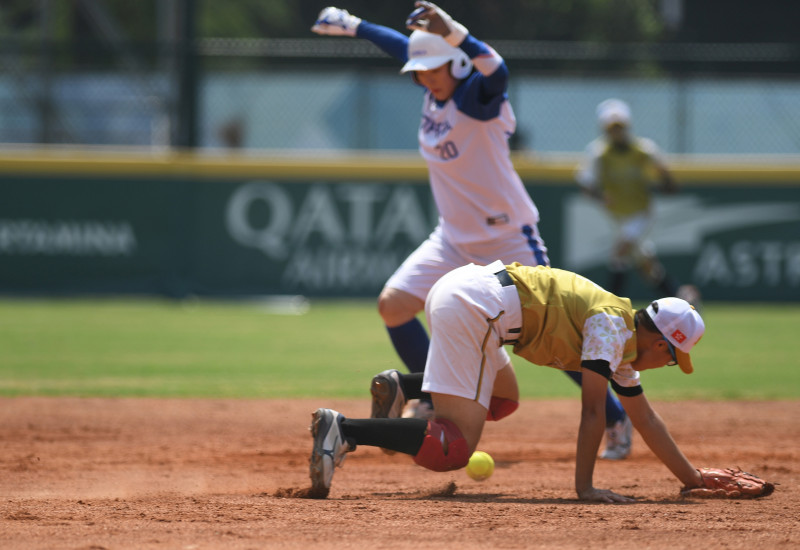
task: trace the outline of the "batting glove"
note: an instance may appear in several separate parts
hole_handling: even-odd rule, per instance
[[[346,10],[333,7],[327,7],[320,12],[314,26],[310,29],[315,33],[323,35],[340,36],[355,36],[358,27],[362,20],[356,16],[352,15]]]
[[[453,20],[452,17],[443,10],[431,2],[421,0],[414,3],[416,8],[409,16],[406,21],[406,27],[411,30],[421,30],[441,35],[452,47],[457,47],[464,41],[469,31],[461,24]]]

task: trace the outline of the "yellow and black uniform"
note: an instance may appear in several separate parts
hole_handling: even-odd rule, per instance
[[[648,283],[660,289],[662,295],[675,295],[677,290],[656,255],[654,243],[647,237],[652,223],[651,194],[657,188],[667,193],[675,192],[675,187],[658,146],[652,140],[642,137],[629,137],[623,142],[604,135],[591,142],[587,148],[587,155],[576,174],[576,180],[585,191],[600,202],[615,226],[615,242],[611,251],[609,266],[612,275],[607,288],[616,295],[622,294],[626,273],[633,264]],[[618,130],[622,127],[611,125],[612,129]]]
[[[635,138],[624,148],[614,146],[604,138],[600,138],[591,148],[593,152],[591,163],[579,177],[579,182],[585,187],[595,190],[605,197],[607,209],[610,215],[617,219],[622,219],[641,212],[647,211],[650,207],[651,195],[650,186],[657,179],[658,149],[651,140],[644,138]]]
[[[513,348],[514,353],[536,364],[566,370],[578,371],[589,363],[604,362],[608,364],[607,376],[611,378],[616,389],[639,387],[639,375],[629,364],[636,358],[636,343],[634,313],[630,300],[610,293],[586,278],[571,272],[542,266],[532,267],[515,263],[505,267],[515,284],[520,298],[522,317],[522,326],[518,341]]]

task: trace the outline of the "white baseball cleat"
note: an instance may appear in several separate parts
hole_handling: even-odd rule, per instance
[[[624,420],[616,422],[613,426],[606,428],[606,448],[599,458],[610,460],[622,460],[628,457],[631,452],[633,427],[630,418],[626,416]]]
[[[330,489],[335,466],[341,467],[346,457],[346,453],[354,450],[344,438],[342,434],[340,425],[345,417],[333,409],[319,408],[312,415],[312,421],[309,429],[313,438],[313,446],[310,458],[310,476],[312,485],[311,494],[312,498],[326,498]]]

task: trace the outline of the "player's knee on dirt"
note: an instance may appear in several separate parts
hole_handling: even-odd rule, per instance
[[[428,421],[427,433],[419,450],[414,457],[415,463],[431,470],[439,472],[451,471],[465,467],[469,461],[470,453],[467,442],[459,428],[451,421],[441,418],[436,418]]]
[[[500,397],[492,396],[486,419],[488,421],[497,421],[510,415],[518,408],[520,402],[509,399]]]

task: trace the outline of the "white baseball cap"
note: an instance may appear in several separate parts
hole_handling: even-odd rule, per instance
[[[645,310],[653,321],[656,327],[669,344],[673,347],[675,357],[682,371],[688,374],[693,372],[693,367],[689,353],[694,346],[703,336],[705,329],[704,321],[694,307],[686,301],[679,298],[667,297],[652,302]]]
[[[629,106],[624,101],[617,99],[607,99],[599,104],[596,109],[599,124],[605,129],[614,124],[620,124],[625,126],[629,126],[631,121],[631,112]]]
[[[400,72],[405,73],[412,71],[425,71],[437,68],[453,60],[454,64],[452,68],[453,76],[459,79],[467,77],[472,69],[472,63],[469,57],[459,48],[451,46],[442,36],[424,31],[416,30],[409,36],[408,49],[408,61],[402,68]]]

